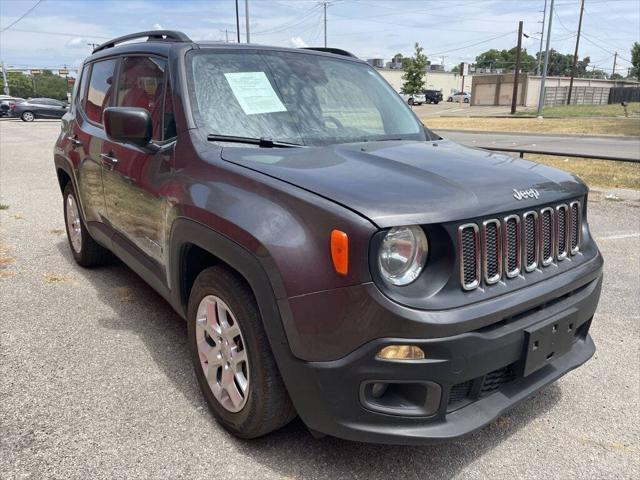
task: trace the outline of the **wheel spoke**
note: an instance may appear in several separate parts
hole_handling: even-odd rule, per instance
[[[223,388],[227,394],[235,409],[236,408],[241,405],[244,399],[237,387],[234,380],[235,376],[233,371],[231,368],[223,369],[222,379],[221,383]]]
[[[242,363],[247,361],[246,350],[241,350],[243,351],[234,351],[232,354],[232,364],[236,367],[240,367]],[[236,368],[237,371],[240,368]]]

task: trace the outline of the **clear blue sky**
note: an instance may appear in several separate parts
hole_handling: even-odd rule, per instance
[[[529,53],[537,52],[544,0],[332,0],[328,8],[328,45],[352,51],[361,58],[381,57],[387,60],[396,53],[411,54],[416,40],[422,45],[433,63],[444,63],[449,67],[463,61],[472,62],[476,55],[490,48],[512,48],[515,44],[518,19],[524,21],[524,30],[533,37],[524,41]],[[100,1],[96,0],[44,0],[20,21],[0,34],[0,57],[6,64],[21,67],[55,67],[63,65],[78,65],[90,52],[87,42],[101,43],[109,38],[137,31],[158,28],[182,30],[195,40],[224,40],[227,29],[231,40],[235,39],[235,0],[187,0],[183,1],[141,0]],[[590,56],[593,64],[611,72],[614,51],[619,53],[618,68],[625,71],[629,65],[631,43],[640,40],[640,0],[586,0],[580,56]],[[317,0],[250,0],[251,40],[256,43],[284,46],[321,46],[323,41],[322,8]],[[553,21],[552,47],[564,53],[573,53],[580,0],[557,0]],[[4,29],[35,5],[38,0],[0,0],[0,30]],[[240,0],[241,32],[244,43],[244,0]]]

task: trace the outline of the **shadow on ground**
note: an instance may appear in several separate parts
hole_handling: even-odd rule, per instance
[[[262,438],[251,441],[242,441],[229,436],[211,417],[210,428],[219,430],[226,440],[223,444],[285,477],[342,478],[392,478],[401,473],[417,478],[449,478],[528,425],[530,421],[550,410],[561,399],[561,388],[556,384],[552,384],[488,426],[460,440],[444,444],[417,447],[374,445],[351,442],[329,437],[314,439],[298,418],[281,430]],[[186,324],[160,296],[130,269],[120,262],[95,270],[82,269],[76,265],[70,253],[66,239],[62,238],[56,245],[62,255],[77,273],[94,286],[100,300],[114,311],[113,317],[100,319],[100,325],[109,330],[133,332],[144,343],[154,361],[166,376],[195,408],[206,406],[194,376],[186,338]]]

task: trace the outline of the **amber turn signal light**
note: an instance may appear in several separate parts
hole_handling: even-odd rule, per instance
[[[377,357],[386,360],[420,360],[425,359],[425,353],[420,347],[413,345],[390,345],[383,348],[378,352]]]
[[[334,268],[337,273],[344,276],[348,275],[349,250],[348,237],[346,233],[339,230],[333,230],[331,233],[331,254]]]

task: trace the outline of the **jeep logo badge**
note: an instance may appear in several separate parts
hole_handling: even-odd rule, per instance
[[[539,193],[536,189],[532,188],[529,189],[525,190],[523,190],[513,189],[513,195],[516,200],[521,200],[531,198],[539,199]]]

